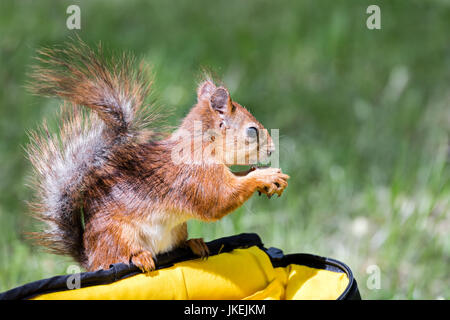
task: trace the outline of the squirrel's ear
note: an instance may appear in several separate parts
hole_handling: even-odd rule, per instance
[[[203,100],[209,101],[212,95],[216,89],[216,86],[211,81],[207,80],[205,81],[204,81],[199,85],[197,89],[197,93],[198,101],[202,101]]]
[[[228,91],[224,87],[220,87],[215,90],[210,99],[210,104],[213,109],[221,114],[225,113],[228,111],[230,104],[230,96]]]

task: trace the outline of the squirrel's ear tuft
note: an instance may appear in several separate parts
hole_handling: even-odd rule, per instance
[[[205,80],[198,86],[197,93],[198,101],[209,101],[212,95],[216,89],[216,86],[211,81],[207,80]]]
[[[220,87],[215,90],[210,99],[211,105],[212,108],[216,111],[223,113],[227,112],[230,104],[230,96],[227,90],[223,87]]]

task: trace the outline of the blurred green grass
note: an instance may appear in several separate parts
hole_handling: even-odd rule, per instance
[[[26,131],[35,128],[46,117],[51,117],[57,109],[58,101],[31,96],[23,88],[36,49],[46,45],[60,44],[75,33],[66,28],[66,7],[75,3],[81,7],[82,29],[76,33],[92,45],[100,41],[109,48],[134,52],[153,65],[156,76],[154,97],[159,105],[177,108],[170,122],[175,125],[195,101],[195,86],[202,68],[206,67],[217,73],[231,90],[233,98],[245,106],[268,128],[280,128],[280,167],[292,177],[288,188],[280,199],[251,198],[242,208],[215,224],[189,223],[190,235],[208,240],[242,232],[258,232],[267,246],[281,247],[286,252],[307,252],[335,258],[348,264],[355,274],[364,299],[421,299],[450,298],[450,188],[449,151],[450,115],[449,101],[450,59],[450,1],[380,1],[382,29],[370,31],[365,26],[369,1],[174,1],[7,1],[0,2],[0,133],[0,291],[42,278],[65,273],[71,260],[47,254],[25,242],[23,233],[37,228],[35,222],[27,216],[25,201],[31,198],[31,190],[24,185],[31,170],[22,148],[28,142]],[[370,289],[365,283],[370,280],[368,270],[372,264],[380,268],[380,289]]]

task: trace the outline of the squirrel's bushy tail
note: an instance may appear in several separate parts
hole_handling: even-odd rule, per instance
[[[102,166],[116,149],[136,141],[146,125],[152,121],[153,114],[144,105],[151,83],[146,67],[142,65],[134,69],[135,59],[129,55],[124,55],[119,58],[106,58],[100,46],[96,50],[92,50],[80,40],[67,44],[64,48],[46,49],[39,51],[39,65],[33,68],[29,89],[34,93],[46,96],[61,97],[66,101],[62,107],[61,123],[58,134],[51,134],[46,124],[39,130],[30,134],[31,142],[26,150],[34,168],[34,186],[37,190],[36,199],[31,206],[37,218],[46,222],[47,227],[44,231],[34,234],[35,239],[54,253],[72,256],[78,263],[83,261],[82,231],[83,227],[83,211],[82,204],[83,182],[92,170]],[[80,106],[88,107],[92,112],[85,112]]]

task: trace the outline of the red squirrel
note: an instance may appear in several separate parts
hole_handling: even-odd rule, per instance
[[[145,272],[155,269],[155,256],[181,246],[189,247],[197,256],[206,257],[209,253],[203,239],[188,239],[187,220],[216,221],[238,208],[257,191],[266,195],[281,194],[286,187],[289,176],[277,168],[254,168],[246,172],[232,173],[230,166],[236,164],[250,164],[250,158],[256,155],[259,160],[268,158],[275,147],[266,129],[243,106],[232,100],[225,86],[217,86],[211,79],[204,79],[198,86],[196,103],[174,132],[163,135],[147,129],[159,115],[157,110],[145,102],[150,92],[151,83],[147,67],[142,62],[138,67],[130,54],[107,58],[101,48],[92,49],[80,40],[61,49],[44,49],[39,52],[38,65],[34,66],[29,87],[32,93],[50,97],[59,97],[64,100],[59,131],[52,135],[44,122],[42,129],[31,133],[31,141],[27,150],[35,175],[36,198],[31,206],[36,217],[46,223],[46,228],[34,234],[35,240],[54,253],[70,256],[88,271],[108,268],[113,263],[132,263]],[[194,142],[182,143],[183,137],[201,135],[201,156],[193,162],[190,156],[199,151]],[[222,139],[226,135],[236,139]],[[180,145],[188,148],[186,153]]]

